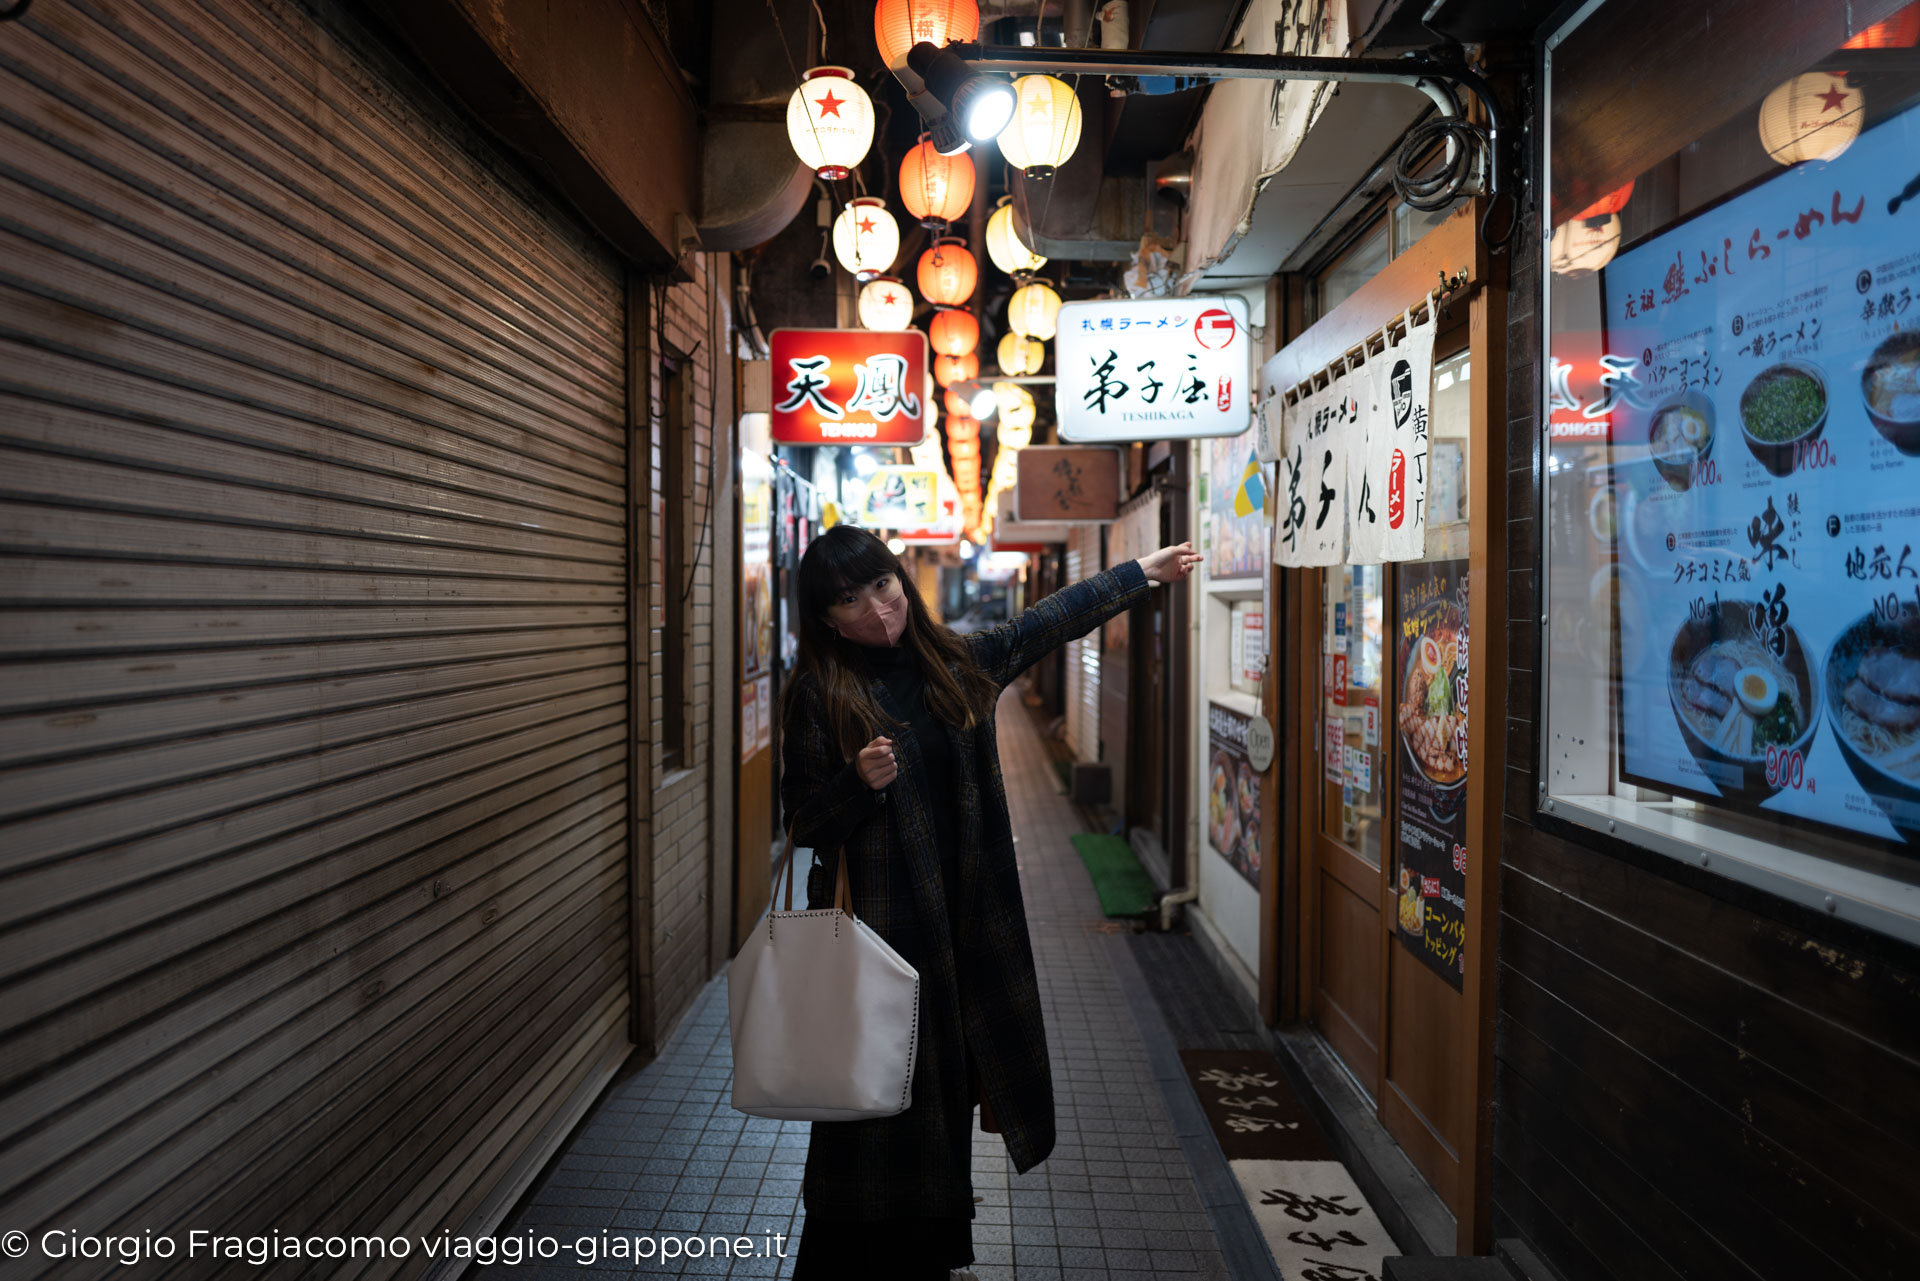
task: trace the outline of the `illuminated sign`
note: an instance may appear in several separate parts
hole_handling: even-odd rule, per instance
[[[1055,405],[1061,440],[1072,442],[1109,442],[1239,436],[1250,424],[1252,365],[1245,304],[1235,297],[1190,297],[1179,299],[1105,300],[1065,304],[1058,316]]]
[[[898,331],[782,329],[771,334],[771,431],[774,442],[793,445],[856,444],[899,446],[919,444],[932,411],[926,396],[928,361],[926,338],[919,330]]]

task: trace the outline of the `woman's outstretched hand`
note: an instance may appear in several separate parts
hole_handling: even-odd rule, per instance
[[[1138,559],[1140,566],[1149,582],[1170,583],[1182,580],[1201,562],[1202,556],[1192,550],[1190,541],[1163,548]]]
[[[890,784],[897,777],[898,769],[890,738],[877,737],[858,753],[856,760],[856,769],[863,782],[871,789],[878,790]]]

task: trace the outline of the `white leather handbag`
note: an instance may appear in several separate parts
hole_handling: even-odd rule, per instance
[[[787,1120],[838,1121],[897,1115],[909,1106],[918,1049],[919,975],[878,933],[854,916],[845,854],[840,857],[833,909],[793,911],[793,841],[789,836],[783,858],[788,871],[784,911],[771,906],[764,924],[747,940],[729,967],[728,990],[734,1061],[732,1107],[750,1115]],[[773,900],[778,900],[779,876],[776,872]]]

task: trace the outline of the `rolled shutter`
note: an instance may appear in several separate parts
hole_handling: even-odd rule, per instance
[[[611,254],[337,7],[320,17],[284,0],[37,5],[0,43],[0,606],[0,1196],[21,1228],[431,1233],[472,1223],[625,1051],[628,1023],[626,385],[623,270]]]

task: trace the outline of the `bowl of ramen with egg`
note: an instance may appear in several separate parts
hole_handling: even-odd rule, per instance
[[[1874,802],[1907,839],[1920,841],[1920,615],[1910,605],[1892,620],[1870,612],[1843,629],[1830,648],[1824,669],[1828,717],[1851,772]]]
[[[1896,334],[1882,342],[1875,350],[1862,371],[1862,392],[1869,418],[1885,438],[1903,454],[1920,456],[1920,332],[1910,331]]]
[[[1808,753],[1821,714],[1821,691],[1812,662],[1799,635],[1790,623],[1769,626],[1765,607],[1754,601],[1720,600],[1680,627],[1671,646],[1668,679],[1670,700],[1687,746],[1721,794],[1761,802],[1792,780],[1776,764],[1783,753]],[[1769,780],[1769,760],[1776,762],[1774,780]]]
[[[1468,772],[1464,753],[1467,709],[1460,695],[1466,674],[1465,616],[1457,606],[1449,603],[1426,609],[1421,634],[1406,645],[1397,723],[1402,746],[1412,767],[1434,788],[1434,798],[1429,808],[1437,822],[1447,823],[1464,800],[1463,787]]]
[[[1712,403],[1702,391],[1687,392],[1662,404],[1654,412],[1649,423],[1649,450],[1656,469],[1670,487],[1679,492],[1689,489],[1696,474],[1696,465],[1709,456],[1715,440],[1715,413]]]
[[[1233,758],[1223,750],[1215,750],[1210,761],[1208,807],[1208,835],[1214,850],[1230,858],[1235,852],[1239,834],[1238,808],[1235,793],[1235,772]]]
[[[1755,458],[1773,475],[1785,477],[1793,472],[1800,452],[1820,437],[1828,419],[1828,400],[1825,379],[1813,365],[1798,361],[1784,361],[1760,371],[1741,393],[1740,410],[1743,438]]]

